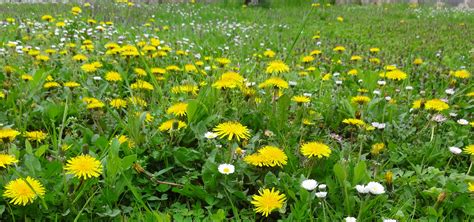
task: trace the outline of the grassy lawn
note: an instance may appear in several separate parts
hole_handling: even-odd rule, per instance
[[[173,4],[147,5],[120,3],[104,3],[88,5],[56,4],[0,4],[0,96],[0,217],[2,221],[276,221],[366,221],[471,221],[474,217],[474,177],[471,169],[474,158],[474,87],[472,79],[474,55],[474,12],[450,8],[438,9],[413,5],[353,6],[312,5],[306,1],[282,1],[274,0],[262,7],[243,7],[240,1],[224,1],[214,4]]]

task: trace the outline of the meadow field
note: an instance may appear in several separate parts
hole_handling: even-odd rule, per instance
[[[213,4],[135,4],[126,2],[82,4],[0,4],[0,221],[383,221],[474,221],[474,86],[472,78],[474,55],[474,11],[403,4],[377,6],[339,5],[306,1],[267,1],[262,7],[242,6],[243,1],[228,0]]]

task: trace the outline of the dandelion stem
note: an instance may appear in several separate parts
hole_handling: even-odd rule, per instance
[[[453,158],[453,157],[452,155],[449,159],[447,164],[446,165],[446,170],[450,168],[449,167],[450,163]]]
[[[435,129],[436,125],[433,125],[432,128],[431,133],[430,142],[432,142],[434,138]]]
[[[468,170],[466,174],[467,175],[469,175],[473,164],[473,161],[471,160]]]
[[[232,198],[231,200],[228,190],[227,192],[227,188],[224,189],[224,190],[226,194],[227,198],[228,198],[232,208],[233,213],[236,218],[236,221],[240,221],[240,218],[238,213],[238,209],[236,209],[235,205],[233,203]]]

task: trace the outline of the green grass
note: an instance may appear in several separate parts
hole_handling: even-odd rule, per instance
[[[0,129],[12,128],[21,134],[9,140],[4,131],[0,131],[2,153],[13,155],[19,162],[1,169],[0,188],[3,195],[10,181],[29,176],[38,180],[46,190],[46,194],[23,207],[10,203],[11,198],[1,196],[0,217],[5,221],[41,220],[110,221],[340,221],[349,216],[357,217],[359,221],[379,221],[389,218],[405,221],[472,221],[474,202],[467,185],[474,182],[471,170],[472,154],[451,154],[449,147],[466,148],[473,143],[474,106],[472,77],[474,43],[468,38],[474,35],[474,17],[472,12],[395,4],[380,6],[312,6],[308,1],[269,1],[262,7],[242,7],[240,1],[225,1],[215,4],[173,4],[128,6],[123,4],[102,3],[83,8],[79,16],[71,15],[72,5],[27,4],[19,5],[3,4],[0,8],[0,54]],[[84,180],[66,172],[68,159],[87,153],[99,161],[103,168],[99,176]],[[255,212],[251,197],[265,188],[274,188],[286,197],[286,202],[267,217]],[[263,167],[253,166],[235,151],[243,148],[247,157],[268,145],[280,148],[287,159],[279,166]],[[220,138],[206,139],[204,135],[226,121],[236,121],[247,127],[250,135],[242,140]],[[301,153],[301,145],[312,141],[323,143],[332,149],[330,155],[322,158],[308,158]],[[106,44],[112,42],[140,50],[136,56],[109,55]],[[382,195],[359,194],[354,186],[378,181],[386,190]],[[219,89],[214,85],[227,71],[235,71],[246,81],[236,80],[231,88]],[[18,41],[23,48],[38,47],[39,54],[46,55],[48,49],[56,48],[47,61],[41,61],[29,52],[18,53],[10,41]],[[314,179],[327,186],[327,198],[318,198],[324,188],[307,191],[300,186],[304,179]],[[285,89],[258,87],[270,77],[281,77],[291,86]],[[382,76],[390,64],[407,74],[407,78],[397,81]],[[269,62],[282,60],[290,69],[281,73],[266,73]],[[177,102],[187,102],[186,116],[175,116],[166,110]],[[438,111],[428,109],[431,99],[446,99],[450,108]],[[174,88],[188,83],[200,89],[195,93],[176,93]],[[220,174],[217,167],[223,163],[234,164],[235,172],[229,175]],[[179,130],[177,122],[170,124],[172,131],[160,131],[160,126],[170,118],[187,125]],[[143,51],[145,45],[152,45],[151,36],[162,40],[160,46],[150,53]],[[171,65],[179,66],[179,71],[168,70],[165,74],[151,74],[152,68],[165,68]],[[25,132],[42,131],[48,136],[39,141],[29,138]],[[123,80],[118,82],[106,81],[106,72],[117,71]],[[110,101],[117,98],[123,98],[129,104],[124,108],[113,108]],[[81,66],[98,61],[103,65],[88,74]],[[87,108],[86,97],[104,103],[102,108]],[[295,103],[294,96],[309,94],[310,104]],[[154,90],[135,89],[137,80],[148,82]],[[363,105],[350,101],[357,95],[366,96],[371,100]],[[342,122],[350,118],[363,120],[365,125],[357,127]],[[301,61],[314,50],[323,52],[308,63]],[[172,48],[163,57],[151,55],[166,46]],[[385,129],[369,129],[372,122],[386,123]],[[69,88],[62,85],[70,80],[79,83],[81,87]],[[385,144],[380,154],[373,153],[373,145]],[[82,48],[86,39],[92,41],[93,51]],[[76,54],[84,54],[89,61],[73,61]],[[455,76],[463,69],[471,76],[463,79]],[[142,98],[146,106],[132,103],[130,98]],[[263,54],[268,48],[277,53],[273,59]],[[147,71],[147,76],[141,77],[136,74],[135,67]],[[228,58],[231,64],[220,65],[217,58]],[[60,87],[44,88],[47,82],[57,82]],[[52,15],[54,22],[42,21],[43,15]],[[66,21],[66,27],[56,28],[56,22]],[[333,50],[337,46],[343,46],[346,50],[340,53]],[[362,56],[362,61],[350,61],[354,55]],[[422,100],[420,108],[412,108],[416,100]],[[196,72],[183,70],[193,65],[197,68]],[[412,64],[417,57],[424,61],[419,65]],[[121,136],[129,141],[121,144],[117,138]],[[88,19],[95,19],[98,24],[88,24]],[[378,53],[368,52],[372,48],[380,48]],[[467,120],[467,125],[459,124],[461,118]],[[30,75],[32,80],[24,80],[24,74]],[[99,24],[110,20],[114,25]],[[357,70],[357,75],[350,75],[351,70]],[[99,25],[106,30],[96,31]],[[376,57],[380,63],[371,62]]]

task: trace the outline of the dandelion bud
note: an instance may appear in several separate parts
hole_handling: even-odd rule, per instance
[[[89,153],[89,148],[87,144],[83,145],[82,149],[82,153],[85,155]]]
[[[387,171],[385,175],[385,179],[388,186],[391,186],[393,181],[393,173],[391,171]]]
[[[371,153],[375,156],[380,154],[384,149],[385,148],[385,144],[383,143],[376,143],[372,145]]]
[[[438,195],[437,199],[437,203],[439,203],[443,202],[446,198],[447,195],[446,192],[442,192]]]
[[[178,129],[179,127],[179,122],[178,121],[174,121],[172,124],[172,129],[173,131]]]
[[[238,146],[235,150],[235,154],[242,156],[246,154],[244,153],[247,152],[239,147]]]
[[[144,173],[145,171],[141,165],[137,163],[134,163],[133,166],[134,170],[138,173],[141,174],[139,173]]]
[[[356,111],[355,116],[356,119],[360,119],[361,117],[361,112],[360,111]]]

